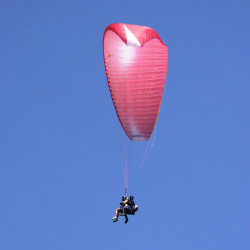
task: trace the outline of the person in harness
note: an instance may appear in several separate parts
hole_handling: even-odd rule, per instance
[[[117,208],[115,211],[115,216],[112,218],[113,222],[117,222],[118,220],[119,215],[124,215],[126,219],[127,222],[127,214],[125,210],[125,206],[127,205],[129,200],[128,201],[128,197],[124,196],[123,195],[122,200],[120,203],[120,208]]]
[[[137,210],[138,210],[138,206],[134,204],[134,196],[131,195],[129,198],[125,196],[122,197],[122,202],[120,202],[120,208],[117,208],[115,211],[115,216],[112,218],[113,222],[117,222],[118,220],[119,215],[124,216],[125,216],[125,223],[129,222],[128,221],[128,214],[130,215],[134,215]]]
[[[135,211],[135,207],[134,196],[131,195],[129,198],[128,203],[127,201],[128,206],[124,206],[126,207],[124,208],[127,214],[134,215]],[[138,208],[139,207],[137,207],[136,212]]]

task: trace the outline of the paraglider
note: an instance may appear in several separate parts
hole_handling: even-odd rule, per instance
[[[124,216],[125,216],[125,225],[128,221],[128,216],[126,215],[134,215],[137,210],[138,210],[138,206],[135,204],[134,200],[134,196],[131,195],[129,198],[125,196],[122,197],[122,201],[120,203],[120,208],[117,208],[115,211],[115,216],[112,218],[113,222],[117,222],[118,220],[119,215]]]
[[[123,129],[129,139],[135,142],[142,141],[148,141],[153,133],[157,120],[166,78],[168,59],[168,49],[155,30],[148,27],[136,25],[119,23],[115,23],[110,25],[105,29],[103,37],[103,54],[106,73],[109,88],[114,107],[118,118]],[[127,158],[123,166],[125,189],[125,196],[128,196],[128,169]],[[116,220],[117,215],[112,219]]]

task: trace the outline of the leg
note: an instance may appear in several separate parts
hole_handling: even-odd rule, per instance
[[[115,210],[115,217],[119,218],[117,217],[119,217],[119,212],[120,214],[121,210],[122,209],[118,208]]]
[[[117,208],[115,211],[115,217],[112,218],[113,222],[117,222],[118,220],[119,215],[120,211],[120,208]]]
[[[128,217],[126,212],[125,214],[125,220],[126,218],[125,223],[129,222],[128,221]]]

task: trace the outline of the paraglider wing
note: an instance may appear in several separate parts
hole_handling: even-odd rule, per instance
[[[144,141],[149,139],[154,129],[157,119],[159,110],[167,72],[168,54],[168,50],[166,45],[162,41],[158,34],[152,29],[144,26],[116,23],[108,26],[104,32],[103,43],[104,62],[110,91],[114,106],[118,117],[125,132],[130,139],[136,141]]]

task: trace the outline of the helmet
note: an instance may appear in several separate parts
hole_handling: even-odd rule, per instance
[[[122,196],[122,201],[124,201],[128,198],[126,196]]]
[[[130,200],[134,200],[134,196],[132,194],[129,198]]]

